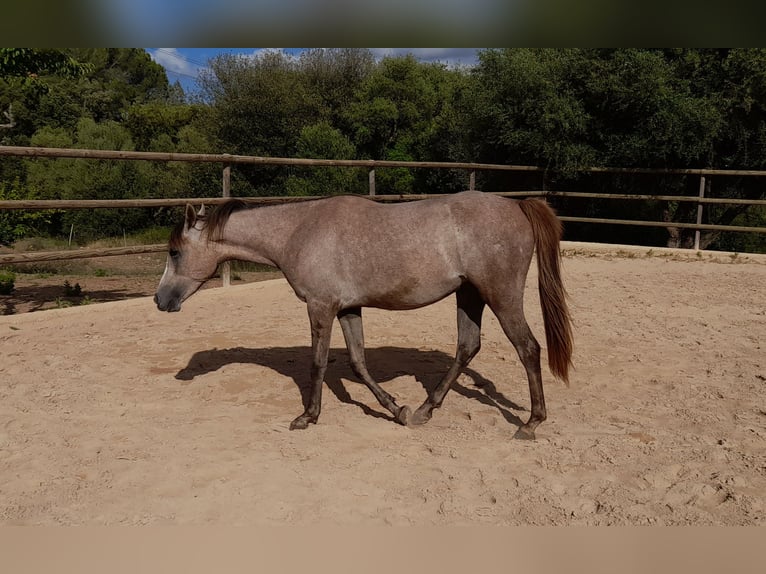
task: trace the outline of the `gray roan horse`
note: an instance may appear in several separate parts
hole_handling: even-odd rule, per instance
[[[533,439],[535,429],[546,417],[540,362],[540,346],[528,327],[523,311],[524,287],[533,252],[537,249],[540,296],[551,372],[567,383],[572,351],[570,318],[561,281],[559,244],[562,225],[546,202],[535,199],[516,200],[470,191],[408,203],[381,204],[359,196],[337,196],[325,199],[252,208],[240,200],[231,200],[206,215],[187,205],[185,220],[171,234],[167,263],[154,300],[161,311],[175,311],[227,260],[241,260],[279,267],[298,297],[307,304],[312,342],[311,392],[305,412],[292,421],[290,429],[303,429],[318,419],[333,320],[338,317],[354,371],[399,424],[424,424],[443,401],[448,389],[480,349],[480,332],[483,309],[489,305],[518,354],[527,374],[531,398],[531,416],[514,437]],[[456,359],[447,373],[415,413],[407,406],[401,406],[369,375],[365,362],[361,308],[370,307],[394,310],[415,309],[438,301],[456,292],[458,337]]]

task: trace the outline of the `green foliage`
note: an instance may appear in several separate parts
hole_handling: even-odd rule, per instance
[[[64,285],[64,292],[65,296],[70,297],[80,297],[82,294],[82,289],[79,283],[75,283],[73,287],[68,280],[65,280]]]
[[[571,174],[595,160],[595,149],[585,141],[591,117],[581,96],[579,80],[586,62],[580,51],[548,49],[504,49],[481,52],[479,65],[472,71],[473,81],[464,101],[472,138],[479,146],[479,156],[493,162],[540,165]]]
[[[479,64],[471,73],[472,81],[460,101],[470,139],[477,152],[473,159],[484,162],[533,164],[548,168],[547,185],[561,190],[614,193],[652,193],[696,195],[699,178],[652,176],[582,175],[579,169],[592,165],[680,168],[699,167],[764,169],[766,158],[766,49],[721,50],[705,49],[620,49],[612,50],[506,49],[482,51]],[[681,221],[693,221],[696,208],[693,204],[667,205],[657,202],[612,202],[578,200],[559,203],[567,215]],[[663,243],[667,238],[666,231],[568,224],[569,236],[584,240]],[[715,183],[714,194],[718,197],[764,197],[763,187],[753,181],[729,180]],[[707,223],[729,223],[744,210],[739,205],[705,210]],[[501,174],[490,174],[487,188],[502,189],[509,179]],[[689,245],[695,232],[680,229],[679,245]],[[704,245],[716,240],[716,234],[703,233]]]
[[[124,113],[123,125],[129,131],[137,149],[151,151],[175,151],[180,139],[179,132],[190,124],[201,111],[200,106],[172,105],[160,101],[159,101],[131,105]]]
[[[52,199],[122,199],[148,196],[151,182],[145,178],[143,168],[135,162],[105,162],[94,160],[29,160],[27,182],[29,189],[34,191],[38,197]],[[123,230],[139,228],[151,224],[151,218],[144,210],[68,210],[59,218],[63,231],[69,231],[73,226],[79,240],[86,240],[113,235],[121,235]],[[32,145],[49,145],[52,140],[62,143],[66,140],[67,147],[91,149],[132,150],[134,146],[127,130],[117,122],[107,121],[98,124],[89,117],[79,120],[73,140],[69,140],[63,129],[44,128],[31,139]]]
[[[0,210],[0,245],[11,245],[17,240],[32,233],[39,232],[49,224],[54,212],[50,210],[20,211]],[[0,181],[0,201],[10,200],[33,199],[29,197],[23,197],[20,191],[20,184],[18,180],[8,183]]]
[[[60,50],[50,49],[16,48],[0,48],[0,79],[12,82],[18,82],[39,92],[49,92],[49,85],[40,77],[54,75],[71,79],[86,75],[92,71],[92,66],[87,63],[82,63],[69,56]]]
[[[450,71],[441,65],[420,63],[412,56],[398,58],[384,58],[365,79],[347,113],[347,118],[362,156],[377,159],[384,159],[390,150],[398,148],[397,154],[410,154],[428,147],[430,137],[443,114],[448,113],[453,88],[459,73]]]
[[[125,110],[131,106],[153,101],[169,102],[174,92],[170,88],[163,68],[152,60],[143,49],[78,49],[56,50],[0,49],[0,51],[27,52],[29,57],[17,60],[6,74],[0,73],[0,111],[12,106],[15,125],[10,134],[12,144],[27,145],[32,134],[43,127],[62,128],[72,131],[80,119],[85,117],[100,122],[104,120],[122,121]],[[35,65],[35,58],[46,60]],[[51,59],[55,64],[47,64]]]
[[[136,233],[133,233],[129,238],[130,241],[135,244],[160,244],[168,242],[170,235],[170,228],[166,227],[155,227],[157,226],[148,228]]]
[[[545,174],[478,173],[478,187],[490,191],[539,188],[628,193],[697,194],[698,177],[585,175],[580,170],[591,165],[674,168],[687,167],[766,169],[766,49],[489,49],[481,51],[478,64],[469,70],[419,62],[412,56],[374,59],[369,49],[309,49],[297,58],[270,51],[254,57],[222,56],[213,60],[201,80],[201,97],[192,104],[177,85],[169,85],[163,69],[140,49],[0,49],[0,140],[1,144],[174,152],[222,153],[309,158],[480,162],[537,165],[546,169]],[[221,165],[213,164],[0,158],[0,199],[172,198],[221,194]],[[47,212],[0,212],[0,243],[40,232],[81,241],[171,225],[179,215],[176,209]],[[367,191],[365,169],[238,166],[232,172],[233,195],[323,195]],[[565,215],[694,221],[694,204],[560,199],[556,205]],[[421,170],[376,168],[378,193],[430,193],[459,191],[467,186],[468,174],[459,170]],[[568,238],[664,244],[666,231],[571,224],[567,226]],[[728,205],[705,207],[705,222],[763,225],[761,211]],[[758,180],[714,180],[713,196],[763,198],[765,192]],[[763,249],[761,236],[705,233],[702,243],[734,249]],[[679,242],[688,242],[691,233],[681,229]]]
[[[318,120],[326,121],[345,133],[349,132],[344,115],[346,110],[355,100],[357,91],[376,66],[370,50],[355,48],[341,48],[339,49],[308,49],[302,53],[297,64],[303,81],[309,93],[314,94],[318,105]]]
[[[376,192],[383,194],[387,193],[398,194],[410,194],[416,191],[414,188],[415,177],[412,170],[408,168],[400,167],[398,168],[389,168],[376,171]],[[385,160],[394,161],[414,161],[414,159],[408,152],[409,145],[407,141],[400,141],[391,149],[386,152]]]
[[[258,155],[288,156],[294,154],[296,141],[302,128],[313,120],[318,112],[319,103],[308,91],[294,61],[280,52],[266,52],[254,58],[226,55],[219,56],[210,61],[209,72],[201,77],[203,92],[212,103],[209,128],[221,151],[243,154]]]
[[[12,293],[15,287],[15,280],[16,276],[13,272],[2,270],[0,270],[0,295],[8,295]]]
[[[353,168],[341,167],[317,168],[294,168],[294,173],[288,176],[285,185],[288,195],[332,195],[357,192],[363,191],[364,182],[360,180],[359,171]],[[355,156],[355,149],[350,140],[339,131],[326,122],[323,122],[303,128],[296,145],[298,157],[321,159],[347,159]]]
[[[167,101],[170,94],[169,86],[165,72],[161,65],[154,63],[144,49],[104,48],[72,49],[68,52],[93,65],[93,71],[87,78],[83,78],[74,85],[68,84],[70,88],[75,88],[80,100],[88,115],[98,122],[105,120],[121,121],[125,110],[132,105],[155,101]]]
[[[595,66],[595,72],[585,86],[590,97],[593,122],[594,147],[600,150],[600,163],[615,165],[637,165],[653,167],[705,165],[713,158],[713,147],[721,125],[721,117],[713,99],[698,94],[689,79],[680,74],[676,62],[661,51],[632,49],[597,52],[589,61]]]

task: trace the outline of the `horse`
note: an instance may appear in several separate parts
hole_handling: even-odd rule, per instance
[[[451,385],[481,348],[480,332],[485,305],[492,310],[526,370],[531,398],[530,418],[513,435],[520,439],[534,439],[537,426],[546,419],[540,360],[541,347],[528,326],[523,309],[524,288],[533,253],[537,252],[538,284],[551,374],[567,384],[573,345],[570,315],[560,271],[562,224],[546,202],[538,199],[510,199],[473,190],[406,203],[382,204],[362,196],[342,195],[306,201],[254,207],[233,198],[206,215],[204,205],[199,212],[187,204],[184,218],[171,232],[166,263],[154,300],[160,311],[175,312],[228,259],[270,265],[281,270],[298,298],[306,304],[311,331],[312,353],[310,392],[304,412],[292,421],[290,429],[304,429],[319,420],[323,382],[328,360],[332,324],[336,317],[340,323],[354,373],[401,425],[420,425],[430,420],[434,410],[440,407]],[[362,309],[410,310],[432,304],[452,294],[456,294],[458,338],[455,360],[446,374],[416,411],[401,405],[370,376],[365,361]]]

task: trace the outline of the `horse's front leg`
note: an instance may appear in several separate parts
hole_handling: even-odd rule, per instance
[[[332,328],[335,312],[329,306],[309,303],[308,310],[311,327],[312,347],[311,386],[309,400],[304,412],[289,425],[291,430],[308,428],[309,423],[316,423],[321,410],[322,387],[327,366]]]

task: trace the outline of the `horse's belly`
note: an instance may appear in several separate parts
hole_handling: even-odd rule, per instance
[[[350,306],[363,306],[394,310],[414,309],[428,305],[440,300],[457,290],[463,281],[459,275],[436,280],[417,277],[407,277],[395,280],[381,278],[380,282],[366,285],[353,296],[354,301]]]

